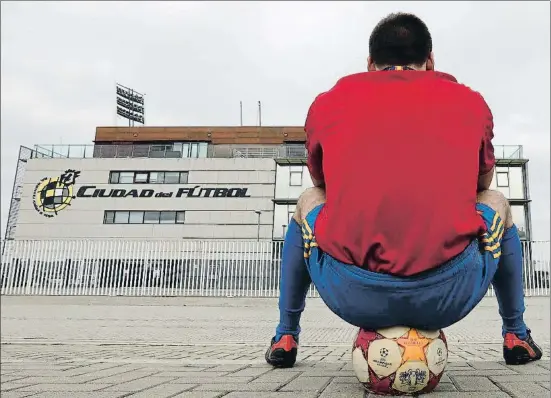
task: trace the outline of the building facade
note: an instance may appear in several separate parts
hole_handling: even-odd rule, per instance
[[[166,128],[144,127],[125,128],[97,128],[94,146],[55,146],[37,145],[33,150],[22,148],[12,198],[6,238],[18,240],[80,239],[95,240],[117,239],[140,240],[279,240],[283,238],[301,191],[313,185],[305,164],[304,133],[301,127],[200,127]],[[511,203],[514,217],[523,239],[531,240],[530,204],[527,165],[520,146],[496,146],[497,165],[492,187],[504,193]]]

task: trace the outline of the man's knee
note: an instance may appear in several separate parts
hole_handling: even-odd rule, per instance
[[[293,216],[297,222],[302,222],[305,218],[309,212],[319,205],[325,203],[326,198],[324,189],[317,187],[311,187],[313,188],[308,188],[299,196],[295,212]]]
[[[508,200],[501,192],[494,190],[486,190],[481,192],[477,196],[477,202],[482,203],[490,207],[498,213],[504,222],[506,228],[512,227],[513,223],[511,214],[510,205]]]

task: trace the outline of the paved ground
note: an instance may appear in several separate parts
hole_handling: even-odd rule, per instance
[[[272,398],[361,398],[364,394],[350,367],[350,346],[355,330],[330,313],[318,299],[309,300],[303,323],[299,364],[291,370],[273,370],[262,362],[265,346],[272,334],[277,314],[275,299],[76,297],[4,297],[1,309],[1,398],[22,397],[102,397]],[[445,331],[450,344],[450,364],[437,390],[429,397],[550,397],[550,311],[549,298],[528,298],[526,318],[536,340],[544,347],[545,360],[523,366],[506,366],[501,360],[500,324],[494,298],[488,298],[467,318]]]

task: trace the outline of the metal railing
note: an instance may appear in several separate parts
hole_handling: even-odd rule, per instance
[[[494,145],[494,152],[496,159],[520,159],[518,160],[524,159],[523,154],[523,145]]]
[[[205,153],[191,152],[176,150],[171,149],[171,145],[148,144],[127,144],[113,145],[100,144],[96,145],[35,145],[31,158],[175,158],[198,157],[221,158],[306,158],[306,148],[302,145],[281,145],[250,147],[237,146],[232,145],[221,150],[217,150],[217,145],[210,145],[210,149]]]
[[[277,297],[279,293],[282,242],[262,241],[119,241],[115,240],[105,241],[77,240],[73,241],[10,241],[2,241],[1,286],[1,295],[112,295],[135,296],[222,296]],[[523,262],[525,294],[529,296],[546,296],[550,294],[549,278],[550,272],[549,241],[541,242],[523,242],[524,258]],[[315,288],[310,287],[309,297],[318,297]],[[491,287],[487,294],[494,295]]]
[[[168,145],[130,144],[123,144],[119,145],[35,145],[33,154],[33,158],[177,158],[188,157],[187,152],[184,157],[182,150],[172,150]]]
[[[307,156],[307,152],[305,146],[276,146],[272,147],[236,147],[232,148],[232,157],[237,158],[270,158],[274,159],[289,158],[305,159]],[[216,157],[217,152],[213,150],[213,157]]]
[[[33,158],[172,158],[193,157],[226,158],[306,158],[307,152],[304,146],[295,144],[266,146],[243,146],[235,145],[218,150],[216,145],[209,144],[209,151],[205,154],[184,154],[179,150],[171,150],[168,144],[165,146],[157,144],[130,144],[110,145],[104,144],[92,145],[35,145],[32,155]],[[523,159],[523,145],[494,145],[496,159]]]

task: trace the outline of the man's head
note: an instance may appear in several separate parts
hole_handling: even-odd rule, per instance
[[[424,22],[413,14],[401,13],[391,14],[380,21],[372,32],[369,41],[368,71],[380,70],[390,66],[408,66],[418,70],[434,70],[434,57],[432,51],[432,39],[429,31]]]

